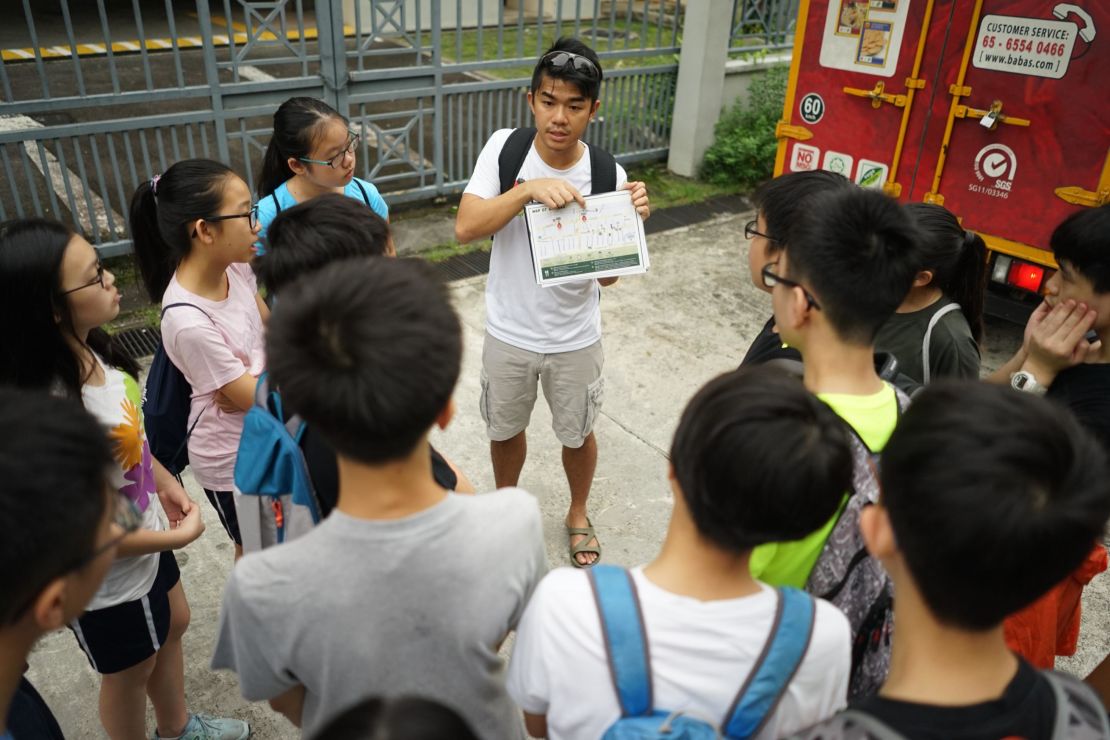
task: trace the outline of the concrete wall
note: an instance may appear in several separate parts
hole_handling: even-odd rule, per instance
[[[775,67],[789,67],[791,60],[791,51],[783,51],[743,60],[729,60],[725,66],[725,75],[722,99],[722,111],[728,109],[738,99],[747,100],[751,80],[757,75],[768,69]]]

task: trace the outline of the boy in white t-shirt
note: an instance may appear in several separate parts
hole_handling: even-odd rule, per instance
[[[713,380],[696,395],[683,414],[672,445],[669,479],[676,498],[667,537],[657,559],[631,572],[641,611],[649,658],[654,710],[683,712],[721,727],[762,652],[776,620],[777,592],[751,577],[748,562],[752,549],[763,542],[799,538],[832,515],[838,493],[851,484],[852,460],[845,424],[797,380],[765,368],[739,370]],[[510,664],[508,684],[510,694],[523,709],[530,734],[556,739],[598,737],[622,715],[588,575],[563,568],[550,573],[539,585],[521,621]],[[817,600],[809,646],[780,700],[755,737],[775,738],[829,716],[845,705],[850,663],[849,628],[846,618],[831,604]]]
[[[563,446],[562,459],[572,498],[566,519],[572,565],[585,568],[600,560],[601,548],[587,514],[586,504],[598,456],[592,428],[603,399],[600,286],[611,285],[618,278],[592,279],[546,287],[536,285],[522,208],[533,201],[559,209],[594,192],[589,148],[581,139],[600,105],[601,65],[596,53],[576,38],[560,38],[536,64],[528,97],[537,132],[510,189],[502,193],[499,158],[512,130],[495,131],[483,149],[461,200],[456,223],[456,237],[461,244],[495,236],[486,290],[487,330],[483,352],[480,408],[490,439],[495,480],[498,487],[516,486],[528,451],[525,434],[540,382],[552,413],[554,432]],[[641,182],[627,182],[626,172],[616,164],[615,187],[629,190],[642,219],[650,213],[646,186]]]

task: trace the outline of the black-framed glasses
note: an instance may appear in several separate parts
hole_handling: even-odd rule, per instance
[[[59,295],[67,295],[80,290],[97,285],[104,288],[104,273],[105,271],[98,252],[96,267],[96,277],[90,281],[74,288],[61,291]]]
[[[353,154],[361,140],[361,136],[353,132],[348,131],[348,138],[346,143],[339,153],[329,160],[318,160],[299,156],[298,161],[308,163],[331,166],[334,170],[338,168],[347,154]]]
[[[779,242],[776,238],[762,232],[758,231],[758,220],[751,220],[745,224],[744,231],[745,239],[750,240],[755,236],[759,236],[774,242]]]
[[[820,305],[811,293],[803,286],[799,283],[776,274],[771,268],[777,266],[778,262],[770,262],[763,267],[761,271],[761,275],[764,286],[768,288],[773,288],[779,284],[789,287],[801,289],[806,299],[809,306],[816,310],[821,310]]]
[[[552,69],[560,70],[573,71],[593,80],[599,80],[601,76],[600,70],[594,62],[587,57],[568,51],[553,51],[541,58],[541,64]]]
[[[212,222],[240,218],[248,218],[250,230],[254,230],[259,225],[259,215],[258,217],[259,208],[258,204],[253,204],[248,212],[239,214],[233,214],[210,216],[203,217],[202,220]],[[196,238],[197,232],[195,227],[191,235]]]
[[[113,513],[113,523],[122,531],[106,542],[61,568],[58,573],[52,575],[41,585],[34,590],[28,600],[12,613],[10,619],[18,619],[32,604],[43,586],[56,578],[82,569],[107,552],[117,547],[126,537],[139,529],[142,524],[142,514],[132,500],[118,491],[114,499],[116,508]]]

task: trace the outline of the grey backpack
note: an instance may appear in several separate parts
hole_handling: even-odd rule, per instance
[[[879,562],[868,553],[859,530],[860,514],[864,507],[877,501],[879,490],[877,458],[850,425],[853,457],[853,481],[848,500],[831,532],[805,585],[806,591],[832,603],[845,614],[851,627],[852,645],[849,702],[877,693],[889,670],[891,637],[893,629],[893,589],[889,576]],[[895,387],[899,417],[910,402],[909,396]]]
[[[1056,699],[1056,712],[1053,732],[1048,740],[1110,740],[1110,723],[1100,700],[1091,688],[1074,677],[1054,671],[1042,671],[1041,675],[1049,681]],[[907,740],[904,736],[878,719],[864,712],[849,709],[807,730],[792,736],[792,740]]]

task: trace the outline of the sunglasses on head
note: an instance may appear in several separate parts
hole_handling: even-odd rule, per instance
[[[594,62],[588,58],[581,55],[566,51],[555,51],[547,54],[541,60],[541,65],[550,69],[565,71],[572,71],[592,80],[599,80],[601,76],[600,70]]]

